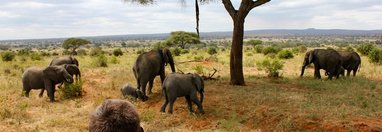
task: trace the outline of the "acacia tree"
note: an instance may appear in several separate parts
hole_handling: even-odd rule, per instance
[[[171,32],[170,36],[167,38],[165,43],[169,46],[170,46],[174,45],[179,47],[183,49],[185,48],[187,44],[196,44],[200,43],[199,37],[198,37],[196,33],[181,31],[174,31],[176,32]]]
[[[245,85],[245,83],[243,73],[243,66],[242,62],[243,54],[242,56],[243,50],[244,25],[245,19],[246,17],[253,8],[260,6],[270,1],[271,0],[255,0],[257,1],[249,0],[241,0],[241,3],[238,9],[235,9],[235,8],[232,3],[231,0],[222,0],[222,2],[225,8],[231,17],[233,22],[233,33],[231,49],[230,56],[230,81],[232,85]],[[153,0],[126,0],[124,1],[131,2],[136,2],[142,4],[151,4],[155,1]],[[207,0],[199,0],[203,2]]]
[[[77,38],[69,38],[65,40],[64,41],[62,45],[65,50],[71,49],[71,54],[73,55],[77,55],[76,49],[83,45],[90,44],[91,42],[85,39]]]

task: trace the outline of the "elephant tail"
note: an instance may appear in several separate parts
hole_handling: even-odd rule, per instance
[[[168,100],[168,96],[166,92],[166,87],[164,86],[162,86],[162,91],[164,95],[166,100]]]
[[[361,61],[360,59],[358,70],[358,72],[360,72],[361,66]]]

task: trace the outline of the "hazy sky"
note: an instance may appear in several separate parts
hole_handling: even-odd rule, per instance
[[[195,31],[195,20],[193,0],[185,0],[188,2],[186,7],[182,7],[178,0],[162,0],[154,5],[148,6],[141,6],[122,2],[122,0],[0,0],[0,40],[9,39],[44,38],[107,35],[165,33],[178,30],[191,31]],[[382,29],[382,4],[381,0],[272,0],[272,1],[258,8],[253,9],[246,19],[245,30],[263,29],[303,29],[307,28],[342,29]],[[200,13],[200,32],[223,31],[232,31],[232,21],[220,0],[201,6]],[[232,0],[237,6],[240,0]]]

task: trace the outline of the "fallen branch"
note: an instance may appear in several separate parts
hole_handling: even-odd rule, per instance
[[[192,62],[204,62],[201,60],[189,60],[191,61],[178,62],[177,64],[187,63]]]
[[[213,73],[208,75],[208,76],[203,75],[201,76],[203,79],[204,80],[216,80],[218,79],[214,78],[213,77],[217,71],[215,68],[213,68],[214,72]]]

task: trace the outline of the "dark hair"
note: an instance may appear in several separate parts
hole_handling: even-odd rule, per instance
[[[140,126],[140,121],[139,116],[136,110],[132,104],[130,102],[122,100],[114,99],[110,99],[106,100],[99,106],[96,109],[90,116],[89,127],[89,132],[136,132],[143,131],[143,130]]]

